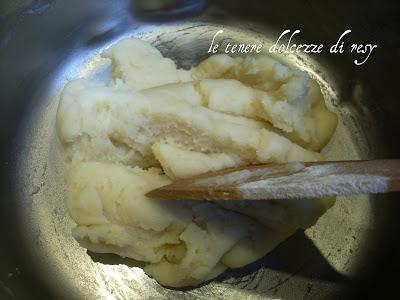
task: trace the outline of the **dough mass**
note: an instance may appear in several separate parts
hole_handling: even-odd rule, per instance
[[[70,189],[68,204],[70,214],[77,224],[72,233],[82,246],[94,252],[111,253],[145,262],[144,271],[163,285],[177,287],[199,284],[220,274],[227,268],[241,267],[262,257],[298,229],[310,227],[333,203],[334,199],[319,199],[246,202],[194,202],[185,201],[161,203],[147,199],[144,195],[149,191],[178,179],[231,167],[270,162],[303,161],[322,160],[319,152],[328,141],[336,127],[336,115],[328,111],[317,83],[304,72],[293,69],[265,55],[232,58],[226,55],[213,55],[191,70],[179,70],[173,62],[147,43],[134,39],[125,39],[103,53],[104,58],[112,61],[112,78],[108,84],[80,79],[68,83],[63,91],[57,114],[57,130],[69,163],[68,182]]]

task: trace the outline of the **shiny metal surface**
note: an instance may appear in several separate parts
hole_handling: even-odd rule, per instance
[[[1,17],[5,20],[1,29],[0,52],[2,116],[1,137],[5,142],[2,155],[6,164],[2,172],[4,188],[2,203],[2,233],[5,237],[1,262],[0,295],[23,297],[31,296],[70,299],[260,299],[325,299],[358,293],[364,280],[374,280],[374,270],[386,262],[377,256],[390,252],[382,241],[389,227],[397,226],[390,196],[373,199],[368,196],[342,197],[311,229],[298,233],[260,261],[240,270],[231,271],[220,278],[197,288],[182,290],[166,289],[146,276],[141,269],[111,255],[90,255],[71,237],[70,230],[74,225],[65,206],[66,188],[63,176],[63,165],[58,151],[54,125],[59,93],[66,82],[77,77],[95,77],[106,80],[109,72],[109,64],[98,56],[102,50],[125,36],[139,37],[149,41],[184,68],[189,68],[207,56],[207,51],[214,33],[219,29],[223,29],[224,42],[253,42],[271,45],[282,31],[290,26],[302,29],[304,41],[333,42],[347,25],[346,20],[357,18],[362,25],[363,18],[351,4],[347,9],[348,16],[339,23],[331,15],[343,13],[333,2],[322,5],[317,2],[285,4],[275,2],[247,1],[246,6],[235,1],[214,1],[198,16],[193,16],[198,10],[174,16],[173,20],[161,20],[135,13],[135,1],[47,1],[12,3],[4,4]],[[394,65],[382,67],[387,58],[378,52],[364,68],[353,67],[351,57],[309,56],[288,56],[281,58],[307,71],[320,82],[328,102],[340,117],[339,126],[331,142],[324,151],[328,159],[364,159],[381,157],[394,158],[400,153],[390,138],[396,135],[397,113],[391,99],[394,93],[389,77],[379,86],[371,82],[381,77],[381,72],[394,72]],[[358,39],[379,38],[378,34],[372,30],[355,24]],[[391,36],[390,27],[385,27],[386,35]],[[369,2],[371,12],[375,7]]]

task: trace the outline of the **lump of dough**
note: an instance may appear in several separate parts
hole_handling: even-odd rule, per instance
[[[207,154],[205,153],[187,150],[173,143],[163,142],[157,142],[152,146],[152,150],[156,158],[160,163],[164,171],[168,176],[170,178],[174,180],[186,178],[212,171],[216,171],[244,164],[238,158],[222,153],[213,153]]]
[[[113,164],[102,164],[98,162],[88,162],[86,163],[73,165],[69,181],[71,194],[72,195],[69,208],[72,217],[77,223],[86,225],[103,224],[109,222],[104,222],[104,217],[103,213],[107,211],[106,220],[118,220],[120,223],[132,226],[139,226],[145,229],[161,231],[169,226],[173,217],[167,214],[161,206],[151,201],[145,201],[143,196],[146,191],[168,184],[172,182],[167,176],[163,175],[160,169],[153,168],[145,171],[137,167],[133,168],[123,167]],[[87,212],[92,210],[93,217],[95,216],[101,221],[87,220]],[[133,213],[138,215],[132,218]],[[82,209],[83,204],[87,207]]]
[[[212,56],[204,61],[192,70],[192,77],[197,80],[212,79],[234,79],[239,81],[255,90],[255,98],[249,114],[255,114],[284,132],[285,135],[305,147],[315,151],[320,151],[326,144],[335,130],[337,123],[337,116],[326,108],[323,96],[317,83],[304,72],[292,69],[268,55],[262,55],[232,58],[224,54]],[[221,66],[220,73],[214,70]],[[242,99],[239,92],[237,98]],[[246,110],[243,111],[248,114]]]
[[[222,54],[209,57],[192,70],[192,76],[195,80],[224,78],[231,79],[236,79],[249,86],[265,91],[277,91],[282,85],[287,83],[291,79],[298,78],[302,81],[307,81],[308,79],[305,73],[298,70],[294,70],[268,55],[262,54],[253,56],[239,57],[232,58],[225,54]],[[215,71],[220,66],[224,66],[220,69],[220,72]],[[294,94],[295,98],[302,95]],[[287,99],[293,101],[294,99]]]
[[[320,150],[327,142],[336,125],[336,117],[326,109],[319,86],[303,72],[293,70],[274,59],[263,56],[256,58],[234,58],[224,55],[212,56],[190,72],[177,69],[175,63],[161,55],[159,51],[142,41],[127,38],[102,54],[112,60],[113,70],[111,84],[107,86],[87,80],[71,81],[63,90],[57,113],[57,133],[71,161],[68,181],[70,189],[68,204],[70,214],[77,224],[72,233],[82,246],[94,252],[115,254],[145,262],[144,271],[163,285],[177,287],[196,285],[219,275],[228,267],[237,268],[259,259],[298,229],[310,227],[333,203],[334,199],[298,199],[270,201],[217,201],[211,202],[185,201],[165,202],[149,199],[144,195],[150,190],[170,183],[174,180],[224,168],[268,162],[304,161],[321,160],[321,154],[306,149]]]
[[[69,178],[70,194],[68,205],[71,216],[78,225],[73,231],[73,235],[89,249],[98,252],[106,252],[112,250],[112,252],[122,256],[144,261],[158,261],[163,257],[163,252],[158,250],[163,244],[179,244],[179,236],[183,229],[185,215],[175,211],[167,210],[157,203],[146,199],[144,195],[147,191],[172,182],[165,175],[161,174],[159,169],[151,169],[147,171],[135,168],[95,162],[75,164],[71,169]],[[91,219],[87,219],[87,213],[92,208]],[[82,211],[82,205],[86,205],[86,209]],[[94,215],[98,221],[93,220]]]
[[[168,138],[192,151],[211,153],[225,153],[236,157],[241,161],[248,164],[263,163],[274,161],[278,162],[293,161],[311,161],[321,159],[320,154],[306,150],[282,136],[270,131],[261,123],[247,118],[220,113],[201,106],[192,105],[186,102],[168,98],[148,97],[139,92],[98,85],[81,80],[77,80],[69,83],[64,90],[58,112],[57,124],[60,137],[75,160],[93,160],[118,162],[134,166],[149,167],[157,164],[150,146],[164,138]]]
[[[235,67],[236,63],[235,59],[225,54],[217,54],[211,56],[192,69],[192,76],[194,80],[224,78],[224,75],[228,73]]]
[[[197,82],[198,90],[205,100],[202,101],[203,104],[213,110],[240,116],[243,116],[255,119],[259,119],[267,121],[277,128],[283,131],[283,134],[293,133],[294,137],[298,136],[300,141],[311,141],[315,134],[315,130],[313,120],[303,112],[304,108],[298,103],[292,104],[287,101],[280,101],[269,93],[249,87],[239,81],[231,79],[204,79]],[[299,90],[300,94],[305,92]]]
[[[202,101],[205,101],[202,96],[197,90],[193,82],[188,82],[186,83],[173,83],[147,89],[141,91],[142,94],[149,98],[156,99],[158,98],[163,99],[167,99],[164,101],[183,101],[193,105],[204,105]]]
[[[311,107],[307,113],[303,112],[304,108],[291,104],[287,101],[280,101],[266,92],[249,87],[237,80],[229,79],[206,79],[196,82],[191,82],[180,84],[170,84],[154,88],[143,90],[142,93],[150,98],[161,97],[165,99],[185,101],[193,105],[198,105],[206,107],[212,110],[237,116],[243,116],[248,118],[268,121],[275,127],[281,130],[281,133],[290,139],[313,150],[321,150],[328,141],[333,131],[335,130],[337,121],[336,115],[330,112],[326,107],[323,101],[319,101],[323,98],[317,83],[313,81],[308,82],[310,86],[308,93],[311,100]]]
[[[102,56],[111,59],[112,63],[112,74],[114,82],[119,82],[125,86],[139,90],[174,82],[183,82],[191,80],[191,76],[189,71],[178,69],[176,65],[171,59],[163,57],[161,53],[156,48],[145,42],[137,39],[132,39],[128,38],[121,41],[103,52]]]
[[[75,163],[71,168],[69,179],[71,194],[68,203],[70,214],[78,225],[73,231],[73,235],[83,246],[92,251],[103,253],[115,253],[123,257],[127,257],[147,263],[145,271],[164,285],[177,287],[197,284],[207,279],[219,275],[226,267],[220,264],[220,260],[237,242],[262,230],[262,225],[252,221],[249,217],[224,209],[213,203],[166,202],[162,203],[146,198],[145,194],[153,189],[171,182],[169,178],[156,169],[145,170],[107,163],[91,162]],[[93,211],[89,219],[87,213],[91,207]],[[83,202],[87,209],[81,210]]]
[[[191,202],[186,201],[159,203],[144,196],[148,191],[171,182],[158,168],[146,170],[108,163],[90,162],[83,162],[72,165],[69,178],[71,194],[68,203],[70,214],[78,225],[73,231],[73,236],[86,248],[97,253],[113,253],[145,262],[145,271],[163,285],[177,287],[195,285],[219,275],[228,267],[240,267],[252,262],[266,254],[294,232],[298,227],[288,212],[286,205],[280,205],[281,213],[274,209],[269,214],[263,214],[273,207],[274,203],[252,207],[248,202]],[[279,218],[279,228],[271,228],[273,212],[275,219]],[[305,209],[302,213],[302,218],[310,218]],[[238,206],[231,208],[230,203]],[[82,203],[87,208],[82,210]]]
[[[256,104],[255,93],[253,89],[244,85],[240,81],[228,79],[205,79],[199,81],[196,86],[198,91],[202,95],[204,100],[202,101],[203,105],[213,110],[234,115],[257,119],[258,116],[256,108]]]
[[[195,223],[191,223],[180,237],[185,243],[187,249],[186,255],[181,261],[179,265],[165,261],[160,262],[160,264],[153,264],[145,267],[145,271],[154,276],[159,276],[159,274],[164,274],[164,269],[168,270],[168,276],[162,276],[159,280],[166,285],[171,285],[172,278],[177,278],[184,285],[197,284],[203,281],[206,276],[211,272],[216,273],[210,267],[216,268],[222,256],[226,253],[240,240],[256,229],[252,223],[239,215],[235,215],[230,212],[219,209],[212,205],[206,204],[193,205],[192,210],[195,217]],[[234,225],[233,221],[239,222]]]

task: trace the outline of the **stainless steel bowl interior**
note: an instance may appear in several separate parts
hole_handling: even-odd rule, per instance
[[[69,234],[73,225],[64,203],[67,195],[54,124],[59,94],[66,82],[77,77],[93,77],[106,81],[110,71],[109,63],[98,56],[102,50],[124,37],[135,36],[149,41],[184,68],[189,68],[205,57],[212,38],[217,30],[224,29],[222,42],[255,42],[270,45],[284,29],[301,29],[300,41],[312,41],[330,44],[351,24],[355,42],[372,40],[382,43],[365,66],[355,67],[349,55],[287,56],[280,58],[309,72],[322,85],[328,105],[340,116],[339,128],[324,152],[329,159],[365,159],[398,156],[398,147],[393,141],[399,132],[398,104],[393,100],[397,62],[393,62],[380,48],[386,48],[389,53],[394,45],[383,42],[396,38],[396,28],[390,4],[379,6],[370,0],[360,12],[358,5],[347,3],[344,11],[340,3],[311,1],[287,3],[252,1],[211,1],[203,10],[203,3],[194,6],[191,0],[185,9],[176,10],[172,7],[166,15],[136,10],[141,1],[73,1],[4,2],[1,12],[3,22],[0,33],[0,92],[2,103],[1,128],[3,168],[2,173],[2,232],[4,239],[3,256],[0,261],[0,292],[6,296],[31,297],[130,299],[135,298],[198,299],[242,298],[301,299],[323,299],[357,295],[361,293],[386,292],[374,273],[394,258],[395,248],[384,246],[396,238],[388,232],[388,227],[397,228],[394,195],[377,196],[340,197],[335,205],[310,229],[298,233],[261,260],[243,269],[231,271],[220,278],[197,288],[178,290],[164,288],[145,275],[141,269],[112,255],[88,255]],[[375,284],[374,289],[364,285],[372,280]],[[377,11],[386,14],[385,21]]]

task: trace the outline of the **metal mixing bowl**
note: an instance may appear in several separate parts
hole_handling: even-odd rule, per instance
[[[157,2],[115,0],[59,1],[53,0],[33,1],[0,1],[0,34],[1,166],[0,235],[0,298],[131,299],[259,299],[306,299],[371,298],[388,296],[396,287],[391,272],[399,267],[398,229],[396,195],[343,197],[311,229],[297,233],[264,258],[248,267],[228,272],[219,278],[200,287],[183,290],[166,289],[146,276],[141,269],[114,256],[89,254],[71,237],[70,230],[74,225],[65,206],[66,189],[58,154],[54,123],[59,94],[66,82],[77,77],[95,77],[105,80],[109,74],[109,64],[98,56],[102,50],[123,37],[135,36],[149,41],[182,67],[189,68],[205,57],[212,38],[218,29],[225,30],[220,42],[254,42],[270,45],[284,29],[301,29],[298,41],[332,44],[345,29],[352,28],[351,40],[355,42],[375,42],[379,47],[364,66],[354,66],[352,55],[288,55],[282,59],[309,72],[322,86],[328,104],[340,117],[339,126],[331,142],[324,151],[329,159],[344,159],[395,158],[399,156],[400,103],[397,99],[397,71],[399,67],[399,53],[398,4],[388,2],[364,1],[362,5],[350,2],[332,1],[210,1],[204,8],[203,1],[173,1],[160,12]]]

